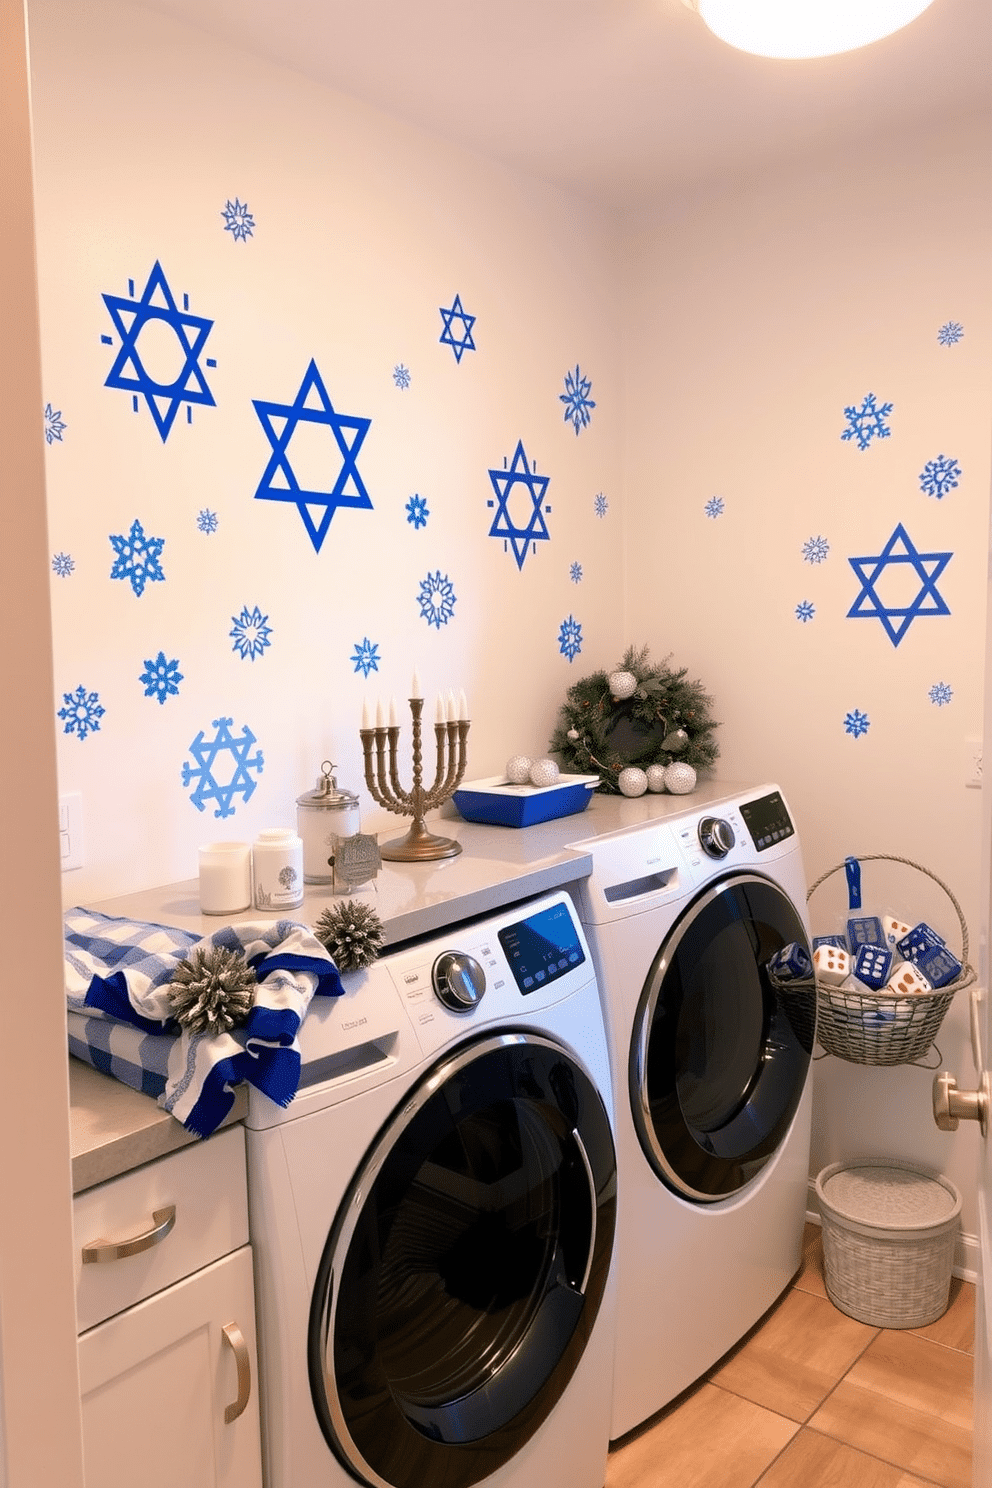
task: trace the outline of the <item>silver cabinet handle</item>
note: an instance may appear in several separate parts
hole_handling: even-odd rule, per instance
[[[225,1423],[230,1424],[240,1416],[246,1408],[251,1394],[251,1378],[250,1355],[246,1341],[236,1322],[233,1321],[222,1326],[222,1334],[234,1353],[237,1370],[237,1379],[238,1391],[236,1400],[225,1408]]]
[[[153,1227],[128,1240],[119,1242],[98,1239],[83,1247],[81,1253],[83,1264],[110,1262],[138,1254],[162,1242],[174,1228],[176,1217],[176,1205],[169,1205],[153,1212]]]

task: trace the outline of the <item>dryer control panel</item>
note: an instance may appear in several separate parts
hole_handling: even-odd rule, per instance
[[[781,794],[776,791],[762,797],[741,803],[740,810],[757,851],[762,852],[793,835],[795,830]]]

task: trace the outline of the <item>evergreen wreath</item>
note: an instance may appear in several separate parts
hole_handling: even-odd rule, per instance
[[[247,962],[243,952],[216,945],[206,946],[194,946],[189,958],[181,961],[174,972],[169,989],[174,1017],[191,1034],[221,1034],[245,1022],[252,1007],[257,978],[254,970]]]
[[[600,772],[599,792],[619,795],[618,776],[625,767],[667,766],[676,761],[690,765],[697,771],[713,765],[720,752],[712,733],[718,724],[709,713],[712,701],[699,681],[687,680],[687,668],[672,670],[668,658],[658,666],[649,662],[649,647],[629,647],[614,672],[597,671],[569,688],[549,744],[549,752],[560,756],[564,770],[576,773]]]
[[[385,934],[383,923],[374,909],[355,900],[347,899],[325,909],[316,921],[314,933],[331,955],[339,971],[344,972],[362,968],[372,964],[384,944]]]

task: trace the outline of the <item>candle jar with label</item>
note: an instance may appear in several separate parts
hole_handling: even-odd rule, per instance
[[[252,848],[252,866],[255,908],[263,911],[278,912],[302,906],[304,894],[303,863],[303,847],[300,837],[291,828],[271,828],[260,831]]]
[[[330,860],[334,853],[335,839],[353,836],[361,831],[361,823],[358,796],[344,787],[339,788],[332,771],[337,767],[325,760],[315,789],[301,794],[297,799],[297,828],[303,843],[303,863],[304,879],[307,884],[331,884],[333,876]]]

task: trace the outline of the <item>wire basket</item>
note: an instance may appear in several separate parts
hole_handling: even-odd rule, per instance
[[[854,991],[817,982],[817,1037],[824,1051],[855,1064],[887,1066],[920,1062],[930,1048],[956,993],[976,980],[975,972],[968,963],[969,939],[967,925],[959,903],[950,888],[931,871],[910,859],[884,854],[872,854],[857,858],[859,862],[883,861],[901,863],[926,875],[947,895],[957,915],[961,934],[961,974],[952,982],[936,990],[911,996],[894,994],[887,988],[878,992],[864,987]],[[823,873],[808,889],[807,904],[817,888],[834,874],[845,870],[845,864],[839,864]]]

